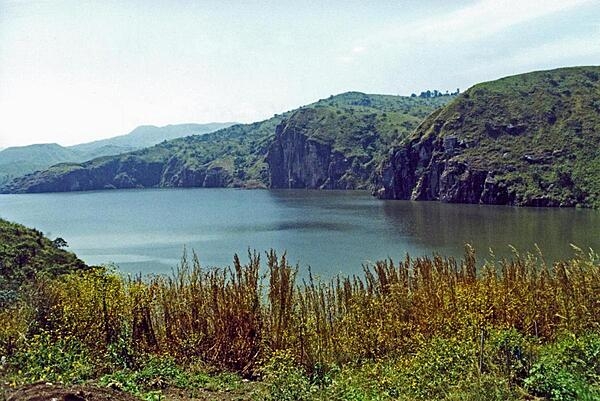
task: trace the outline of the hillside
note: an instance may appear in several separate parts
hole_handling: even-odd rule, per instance
[[[367,95],[355,92],[351,92],[320,101],[310,106],[297,110],[285,121],[277,127],[274,140],[270,146],[266,159],[269,166],[269,181],[271,188],[365,189],[370,186],[375,169],[391,145],[407,136],[427,115],[440,106],[450,101],[454,97],[446,96],[430,99],[377,95]]]
[[[388,147],[410,133],[424,117],[452,99],[452,95],[429,99],[394,96],[372,95],[350,92],[329,98],[257,123],[236,125],[207,135],[186,137],[164,142],[152,147],[116,156],[99,158],[83,163],[65,163],[14,180],[3,188],[3,192],[42,192],[151,187],[286,187],[290,184],[274,178],[278,175],[302,176],[307,163],[311,165],[312,149],[317,147],[321,164],[315,165],[307,173],[316,178],[295,182],[293,187],[322,188],[366,188],[378,162]],[[304,146],[308,146],[302,163],[296,163],[289,159],[288,146]]]
[[[0,307],[15,297],[20,286],[24,283],[30,281],[39,274],[48,274],[53,276],[74,271],[74,270],[86,268],[85,264],[72,253],[68,252],[63,249],[66,244],[61,238],[50,240],[37,230],[28,228],[19,224],[13,223],[0,219]]]
[[[66,147],[56,144],[40,144],[18,147],[10,147],[0,151],[0,184],[5,183],[16,177],[47,168],[58,163],[71,162],[81,162],[102,156],[115,155],[151,146],[163,141],[194,134],[198,135],[207,133],[231,126],[234,123],[209,123],[207,124],[190,124],[168,125],[163,127],[149,126],[142,126],[138,127],[128,134],[102,140]]]
[[[479,84],[471,88],[445,107],[428,117],[408,139],[394,148],[379,168],[374,192],[378,197],[389,199],[438,200],[446,202],[500,204],[527,206],[600,206],[600,67],[576,67],[528,73]]]

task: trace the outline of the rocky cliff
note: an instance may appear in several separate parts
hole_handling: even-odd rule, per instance
[[[524,74],[474,86],[445,107],[429,116],[406,141],[392,149],[381,164],[375,179],[374,194],[385,199],[439,200],[446,202],[517,205],[534,206],[598,206],[600,197],[600,67],[578,67]]]
[[[313,110],[307,110],[300,111],[289,119],[277,126],[274,140],[269,148],[266,160],[269,166],[270,188],[346,189],[364,188],[368,183],[370,173],[367,162],[372,158],[365,155],[361,157],[345,155],[342,151],[334,149],[332,142],[320,140],[312,136],[315,128],[305,122],[315,119],[317,113]]]

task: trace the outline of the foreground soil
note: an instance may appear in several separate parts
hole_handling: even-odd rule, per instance
[[[52,400],[61,401],[106,401],[110,400],[117,401],[139,401],[138,399],[128,394],[108,388],[101,388],[93,386],[72,386],[64,387],[60,385],[54,385],[42,383],[35,384],[24,386],[8,394],[7,401],[48,401]]]
[[[27,385],[13,391],[8,392],[6,401],[106,401],[110,400],[115,401],[139,401],[139,399],[127,393],[109,388],[105,388],[89,385],[66,386],[43,383],[38,383]],[[256,388],[255,383],[248,383],[241,388],[231,391],[218,391],[198,390],[191,393],[189,391],[178,389],[166,389],[163,393],[163,401],[250,401]]]

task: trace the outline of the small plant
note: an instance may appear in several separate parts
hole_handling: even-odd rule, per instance
[[[312,399],[317,389],[310,381],[308,377],[301,367],[294,361],[291,353],[283,351],[279,351],[274,353],[272,357],[263,365],[261,372],[267,389],[267,393],[265,399],[271,401],[307,401]]]
[[[63,383],[79,383],[92,378],[95,372],[95,365],[88,352],[75,338],[53,338],[48,332],[41,332],[26,340],[23,346],[9,361],[14,373],[12,380],[14,384],[22,384],[40,381]]]
[[[505,330],[495,330],[490,333],[490,337],[487,341],[487,346],[485,350],[486,362],[484,369],[493,373],[501,376],[511,385],[521,385],[530,367],[536,341],[531,338],[527,338],[514,328]]]
[[[100,378],[100,383],[105,386],[116,388],[146,400],[162,399],[162,391],[167,388],[173,387],[185,390],[193,397],[201,390],[216,391],[229,391],[238,387],[241,380],[239,376],[229,373],[211,375],[196,366],[181,367],[172,358],[151,356],[145,360],[139,360],[139,369],[133,369],[125,368],[106,375]]]

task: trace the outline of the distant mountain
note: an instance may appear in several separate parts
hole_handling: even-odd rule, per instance
[[[40,144],[18,147],[10,147],[0,151],[0,184],[5,183],[14,178],[36,171],[45,169],[55,164],[66,162],[80,162],[103,156],[115,155],[151,146],[160,142],[189,135],[196,135],[209,133],[232,125],[235,123],[210,123],[206,124],[190,124],[168,125],[163,127],[149,126],[142,126],[138,127],[128,134],[102,140],[66,147],[56,144]]]
[[[200,135],[216,131],[230,126],[236,123],[228,123],[187,124],[168,125],[160,127],[149,125],[140,126],[136,128],[128,134],[110,138],[72,146],[72,149],[85,152],[92,152],[109,147],[116,147],[131,150],[139,149],[152,146],[165,140],[170,140],[191,135]]]
[[[3,188],[4,192],[41,192],[143,187],[217,187],[240,186],[247,187],[368,188],[377,165],[392,144],[407,136],[432,111],[452,100],[453,96],[430,98],[372,95],[355,92],[349,92],[320,101],[257,123],[236,125],[210,134],[176,139],[144,149],[115,156],[98,158],[84,163],[59,164],[48,169],[14,180]]]
[[[392,150],[378,171],[375,192],[379,197],[387,199],[438,200],[446,202],[523,205],[530,206],[600,206],[600,66],[566,68],[522,74],[475,85],[446,106],[428,117],[413,134]]]

